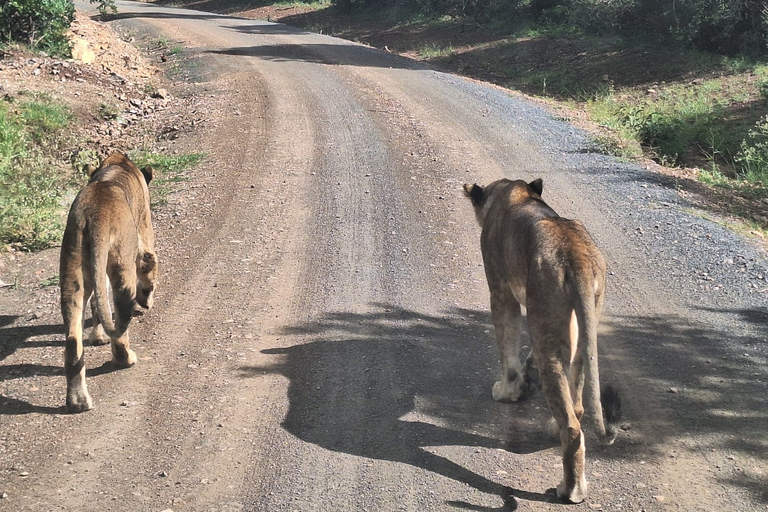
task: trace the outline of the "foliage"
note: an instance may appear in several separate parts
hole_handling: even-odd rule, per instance
[[[59,131],[68,126],[72,119],[72,115],[70,110],[67,106],[55,103],[45,96],[38,96],[37,98],[21,103],[19,109],[22,120],[29,134],[36,143],[40,143],[53,136]]]
[[[470,18],[482,23],[516,25],[533,25],[591,35],[634,35],[654,40],[661,38],[701,50],[731,55],[742,54],[765,54],[768,37],[768,23],[764,17],[765,0],[487,0],[399,0],[395,2],[380,0],[331,0],[343,11],[361,7],[381,11],[397,9],[403,12],[415,12],[437,16],[446,14],[460,18]]]
[[[66,34],[74,20],[75,7],[72,0],[3,0],[0,4],[0,45],[15,43],[23,44],[34,50],[44,51],[52,55],[66,57],[70,55],[71,49]],[[117,9],[114,0],[91,0],[97,7],[101,14],[116,13]]]
[[[36,148],[59,136],[59,132],[70,122],[65,108],[51,104],[24,102],[17,106],[4,102],[0,104],[0,220],[0,242],[32,250],[53,246],[60,241],[63,223],[62,206],[84,178],[62,170],[57,170],[48,158]]]
[[[749,132],[749,138],[743,141],[741,145],[741,151],[736,155],[735,160],[740,166],[741,175],[747,182],[759,182],[763,184],[768,184],[768,115],[758,121],[754,129]]]
[[[26,44],[31,48],[45,51],[57,55],[68,56],[70,52],[69,44],[65,35],[74,19],[74,3],[70,0],[5,0],[0,6],[0,43],[5,44],[16,42]]]
[[[694,148],[699,148],[704,152],[709,151],[713,159],[721,143],[726,139],[721,125],[722,115],[725,109],[717,95],[719,84],[715,83],[703,84],[694,90],[684,87],[670,87],[651,96],[642,97],[623,94],[618,97],[613,95],[594,100],[587,105],[597,119],[613,129],[618,129],[624,136],[628,136],[636,140],[649,150],[656,159],[666,164],[677,164],[683,156]],[[738,140],[730,144],[738,146]]]
[[[88,0],[93,4],[97,4],[97,8],[102,16],[106,16],[110,13],[115,15],[117,12],[117,8],[114,0]]]

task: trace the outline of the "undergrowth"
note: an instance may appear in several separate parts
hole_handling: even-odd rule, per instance
[[[71,114],[66,107],[52,102],[44,97],[33,97],[12,103],[5,101],[0,102],[0,242],[29,250],[36,250],[52,246],[59,243],[63,226],[65,205],[71,194],[82,182],[83,178],[59,167],[40,147],[46,144],[71,122]]]
[[[62,162],[59,156],[65,147],[76,143],[68,134],[73,117],[68,107],[43,94],[25,92],[15,96],[8,95],[0,101],[0,244],[22,250],[34,251],[56,246],[60,243],[68,210],[77,192],[88,180],[84,168],[101,163],[94,150],[78,150],[69,162]],[[162,204],[177,182],[187,179],[185,171],[200,162],[203,154],[168,155],[152,153],[140,153],[132,159],[141,167],[150,163],[156,172],[150,188],[154,205]],[[101,105],[100,111],[112,110]]]

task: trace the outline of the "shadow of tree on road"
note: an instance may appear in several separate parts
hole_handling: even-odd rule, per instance
[[[714,477],[725,485],[745,488],[758,500],[765,503],[768,497],[764,491],[768,486],[765,471],[768,467],[768,336],[768,308],[734,309],[723,308],[716,311],[710,309],[714,319],[729,316],[742,325],[748,325],[747,334],[734,334],[727,323],[717,327],[707,323],[698,323],[673,315],[654,317],[612,316],[602,322],[608,332],[602,337],[601,358],[601,381],[622,381],[625,388],[632,387],[634,403],[629,404],[633,422],[633,430],[638,430],[644,439],[636,449],[646,457],[670,458],[667,450],[671,446],[700,457],[701,444],[706,443],[707,459],[726,470]],[[603,457],[621,457],[623,450],[600,450]],[[617,357],[609,347],[614,343],[623,348],[624,359]],[[751,473],[745,469],[750,466],[757,470]]]

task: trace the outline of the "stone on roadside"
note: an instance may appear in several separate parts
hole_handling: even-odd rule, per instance
[[[95,59],[95,54],[89,47],[89,43],[84,39],[77,39],[73,42],[72,55],[72,59],[78,60],[86,64],[94,63]]]

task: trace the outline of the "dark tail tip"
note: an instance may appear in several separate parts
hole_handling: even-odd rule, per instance
[[[619,427],[623,411],[621,398],[618,389],[610,385],[606,385],[601,392],[601,400],[607,440],[608,444],[612,443],[615,439],[618,433]]]

